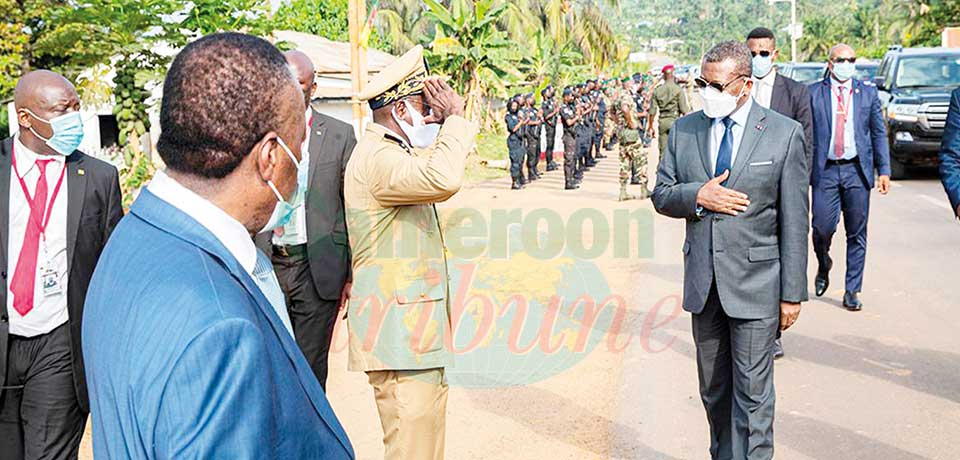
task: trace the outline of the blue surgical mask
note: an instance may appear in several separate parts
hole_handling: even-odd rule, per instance
[[[752,73],[754,77],[759,79],[768,75],[773,66],[773,57],[771,56],[764,57],[760,55],[758,55],[752,58]]]
[[[84,132],[83,127],[83,121],[79,112],[73,111],[49,120],[41,118],[28,109],[23,109],[34,118],[51,126],[53,134],[50,138],[46,138],[38,134],[33,128],[29,128],[32,133],[39,138],[45,141],[48,146],[58,153],[67,156],[71,154],[78,149],[82,141]]]
[[[856,63],[843,62],[839,63],[833,63],[833,74],[835,78],[839,81],[844,82],[848,80],[854,76],[856,71],[855,64]]]
[[[277,142],[289,156],[291,160],[297,168],[297,187],[290,202],[286,201],[271,180],[266,182],[277,197],[278,201],[270,218],[260,233],[268,232],[285,225],[289,222],[297,208],[303,203],[307,185],[307,167],[300,162],[298,162],[292,152],[287,146],[282,139],[278,137]]]

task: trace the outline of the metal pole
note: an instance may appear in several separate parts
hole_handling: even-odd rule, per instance
[[[796,0],[790,0],[791,6],[791,59],[793,63],[797,63],[797,37],[798,33],[797,26],[797,21]]]
[[[350,45],[350,63],[352,96],[351,101],[355,133],[358,138],[363,132],[363,110],[362,103],[358,98],[366,82],[366,74],[365,55],[360,45],[360,35],[365,19],[365,0],[349,0],[348,7],[348,22]]]

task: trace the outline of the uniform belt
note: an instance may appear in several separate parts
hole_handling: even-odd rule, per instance
[[[273,245],[273,255],[281,257],[288,257],[301,256],[307,253],[307,244],[301,244],[299,245]]]
[[[828,159],[827,162],[828,165],[841,165],[850,164],[856,162],[856,157],[849,159]]]

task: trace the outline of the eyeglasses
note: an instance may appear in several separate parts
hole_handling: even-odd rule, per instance
[[[773,53],[772,51],[762,50],[763,51],[755,52],[751,51],[752,58],[753,57],[757,57],[758,55],[765,58],[770,57]]]
[[[833,58],[832,62],[837,63],[850,63],[852,64],[856,62],[856,57],[842,58],[844,57]]]
[[[722,92],[733,83],[742,78],[747,78],[747,75],[739,75],[726,83],[714,82],[709,82],[701,77],[696,78],[694,81],[696,85],[699,89],[703,89],[708,86],[715,89],[720,92]]]

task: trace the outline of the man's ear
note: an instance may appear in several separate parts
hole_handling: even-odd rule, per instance
[[[279,163],[279,157],[277,154],[276,132],[271,131],[264,136],[255,146],[250,155],[254,160],[256,169],[264,182],[273,180],[277,173],[277,167]]]
[[[33,119],[25,109],[17,109],[16,113],[17,115],[17,120],[20,127],[26,130],[32,129],[32,123]]]

